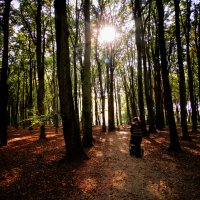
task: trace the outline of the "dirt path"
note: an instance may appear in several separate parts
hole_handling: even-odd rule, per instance
[[[200,185],[200,172],[198,167],[200,166],[199,151],[197,155],[192,155],[185,152],[179,153],[175,155],[164,150],[167,145],[166,139],[162,137],[151,136],[149,139],[143,139],[144,156],[142,159],[130,156],[128,147],[129,137],[129,132],[125,131],[117,131],[114,133],[110,133],[100,139],[101,143],[95,145],[95,148],[90,152],[92,159],[85,164],[76,174],[80,189],[90,196],[83,196],[82,200],[87,198],[96,199],[143,199],[199,199],[200,195],[199,187]],[[163,141],[163,146],[158,144]]]
[[[130,156],[128,147],[130,134],[128,129],[120,130],[110,133],[102,134],[97,127],[94,130],[94,147],[87,152],[90,157],[87,161],[63,164],[59,166],[57,161],[62,158],[65,152],[62,133],[55,134],[52,128],[48,128],[47,133],[48,141],[38,141],[38,134],[37,129],[32,132],[24,131],[11,132],[11,136],[8,146],[0,149],[0,199],[27,199],[31,200],[48,199],[55,199],[86,200],[90,199],[101,200],[135,200],[178,199],[184,200],[200,199],[200,135],[196,134],[193,138],[193,142],[186,142],[180,141],[183,151],[179,153],[170,153],[165,150],[168,145],[168,135],[166,131],[152,135],[150,137],[143,139],[142,145],[144,150],[144,158],[137,158]]]

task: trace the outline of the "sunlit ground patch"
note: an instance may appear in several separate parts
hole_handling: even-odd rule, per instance
[[[23,136],[25,137],[20,137],[11,139],[10,138],[9,143],[12,143],[18,141],[27,140],[31,141],[35,140],[36,137],[39,137],[37,136]]]
[[[193,149],[189,147],[184,147],[184,149],[185,149],[191,153],[192,154],[196,155],[200,155],[200,153],[198,149]]]
[[[120,131],[116,134],[121,135],[119,134],[129,135],[130,133],[131,132],[124,131]]]
[[[103,157],[103,152],[101,151],[96,151],[96,157]]]
[[[115,171],[112,177],[113,188],[120,189],[124,189],[126,181],[127,176],[125,172],[126,171],[120,170],[116,170],[118,171]]]
[[[96,180],[93,178],[87,177],[89,178],[86,178],[82,180],[78,183],[79,188],[83,190],[85,192],[90,192],[96,188]]]
[[[156,199],[163,199],[163,194],[164,194],[168,193],[168,195],[171,191],[169,187],[167,185],[165,181],[161,180],[157,183],[154,183],[150,181],[149,182],[147,186],[147,190],[155,196],[158,198]]]

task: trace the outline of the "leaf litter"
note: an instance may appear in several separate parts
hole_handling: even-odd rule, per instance
[[[0,199],[4,200],[23,199],[35,200],[56,199],[84,200],[92,199],[101,200],[108,199],[119,200],[141,199],[139,200],[171,199],[200,199],[200,133],[191,134],[192,141],[184,141],[180,140],[182,151],[174,153],[166,151],[169,144],[168,132],[167,129],[151,135],[143,139],[142,144],[144,151],[144,155],[141,159],[129,155],[129,141],[130,133],[128,128],[121,127],[114,132],[101,133],[101,127],[93,126],[94,147],[85,150],[90,158],[89,160],[64,163],[63,165],[58,165],[58,161],[65,155],[65,147],[61,126],[57,134],[52,126],[46,126],[47,140],[38,140],[39,135],[37,126],[31,132],[27,129],[9,130],[9,140],[7,146],[0,148]]]

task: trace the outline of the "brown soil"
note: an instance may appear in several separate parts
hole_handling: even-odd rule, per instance
[[[200,133],[192,135],[192,142],[181,141],[182,152],[176,153],[166,151],[169,144],[168,132],[166,130],[149,136],[143,139],[142,146],[144,150],[144,155],[141,159],[129,155],[129,140],[130,134],[128,128],[122,128],[113,132],[104,134],[100,132],[100,127],[93,127],[94,137],[94,147],[87,150],[90,160],[71,162],[58,165],[58,161],[65,155],[65,148],[61,128],[57,134],[52,127],[47,127],[47,140],[38,140],[38,130],[36,127],[33,131],[23,130],[9,130],[9,143],[6,147],[0,148],[0,199],[4,200],[11,199],[9,200],[19,199],[38,200],[55,199],[64,200],[68,199],[73,200],[86,200],[90,199],[103,200],[127,200],[170,199],[192,200],[200,199]]]

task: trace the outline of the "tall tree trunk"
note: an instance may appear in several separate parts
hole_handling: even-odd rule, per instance
[[[79,17],[78,4],[78,0],[76,0],[75,12],[76,14],[76,19],[75,26],[76,24],[75,38],[74,45],[73,56],[74,72],[74,100],[75,110],[78,122],[79,122],[79,117],[78,100],[78,91],[77,84],[78,86],[77,70],[77,51],[78,43],[79,23]]]
[[[3,53],[2,64],[2,68],[0,72],[0,92],[1,96],[0,101],[0,111],[1,115],[0,120],[0,146],[8,145],[7,144],[7,114],[8,94],[8,87],[7,83],[8,75],[8,54],[9,26],[9,20],[10,6],[11,0],[5,0],[5,6],[3,16]]]
[[[41,119],[40,120],[40,139],[44,139],[46,138],[45,131],[45,123],[43,118],[45,113],[44,112],[44,91],[45,93],[44,86],[44,68],[41,61],[41,23],[41,8],[42,10],[41,0],[37,0],[37,14],[36,18],[37,32],[36,51],[37,63],[38,79],[39,83],[38,84],[37,94],[37,98],[38,114]]]
[[[20,87],[20,72],[19,71],[21,70],[18,69],[18,73],[17,88],[17,94],[16,99],[15,110],[14,114],[15,113],[14,115],[16,116],[13,116],[14,120],[14,125],[17,130],[18,128],[18,115],[19,101]]]
[[[85,47],[84,58],[84,62],[82,70],[82,116],[82,120],[83,136],[82,143],[84,147],[91,147],[93,146],[92,141],[93,140],[92,135],[92,115],[91,108],[92,110],[91,91],[91,72],[90,68],[91,64],[90,62],[91,52],[91,40],[90,21],[90,0],[85,0],[84,3],[84,7],[85,27]]]
[[[83,151],[81,147],[81,141],[80,132],[75,112],[73,99],[72,92],[72,84],[70,74],[70,69],[69,46],[69,40],[68,42],[69,33],[67,21],[66,6],[66,0],[55,0],[55,22],[56,32],[57,54],[57,66],[58,78],[59,88],[60,106],[63,125],[63,129],[64,137],[66,148],[66,159],[80,158]]]
[[[118,113],[118,106],[117,97],[117,93],[116,82],[114,82],[114,86],[115,96],[115,106],[116,110],[115,108],[116,113],[115,111],[116,118],[117,126],[119,126],[119,122]]]
[[[105,91],[103,87],[102,74],[102,65],[99,58],[98,49],[99,45],[98,40],[100,28],[100,25],[99,20],[101,20],[99,15],[98,14],[97,12],[96,15],[96,19],[97,33],[95,43],[95,59],[97,64],[98,70],[99,84],[100,88],[101,100],[101,108],[102,128],[102,132],[106,132],[106,128],[105,115]],[[102,13],[101,14],[102,16]]]
[[[135,21],[135,27],[136,31],[135,35],[137,50],[137,56],[138,62],[137,66],[138,76],[138,99],[140,115],[140,119],[141,121],[143,134],[145,135],[147,134],[146,127],[145,117],[144,108],[143,92],[142,69],[142,48],[141,27],[142,23],[141,22],[141,9],[140,0],[135,0],[135,4],[131,6],[135,7],[135,13],[134,17]],[[133,3],[133,0],[132,1]]]
[[[147,21],[148,24],[147,29],[147,42],[145,42],[144,36],[145,30],[145,26],[142,31],[143,48],[143,52],[144,70],[144,76],[145,90],[146,102],[148,111],[149,125],[149,132],[152,133],[156,132],[155,123],[154,103],[153,98],[152,85],[151,66],[149,49],[150,45],[150,21]],[[151,14],[151,4],[150,2],[149,7],[148,16],[152,15]],[[148,69],[147,66],[147,60],[148,62]]]
[[[156,132],[155,121],[155,112],[154,108],[155,108],[153,97],[153,93],[152,80],[152,68],[150,56],[150,40],[149,42],[150,38],[150,30],[148,32],[148,42],[146,50],[147,57],[148,63],[149,68],[148,66],[147,76],[149,92],[149,96],[150,106],[149,104],[150,108],[149,107],[150,111],[150,116],[149,123],[151,127],[152,128],[148,128],[153,131],[151,132]],[[149,27],[148,29],[150,29],[150,26]]]
[[[130,94],[131,92],[130,99],[131,109],[132,113],[132,117],[137,116],[138,116],[138,109],[136,103],[136,99],[135,84],[134,77],[135,79],[134,72],[134,62],[133,62],[135,58],[135,50],[133,53],[133,47],[131,42],[131,50],[128,49],[128,42],[127,44],[127,52],[131,51],[131,57],[129,57],[129,53],[128,52],[129,61],[130,75],[131,73],[130,80]]]
[[[148,74],[148,70],[150,70],[151,69],[147,69],[146,51],[146,47],[145,43],[146,43],[144,40],[144,30],[142,27],[142,41],[143,57],[144,74],[144,86],[146,99],[146,103],[148,112],[148,114],[149,130],[148,131],[149,133],[153,133],[156,132],[154,124],[154,118],[153,103],[152,99],[150,97],[150,86],[149,84],[150,80]]]
[[[197,52],[198,68],[198,80],[199,90],[198,89],[199,96],[199,100],[200,98],[200,3],[196,5],[195,8],[195,43]]]
[[[188,76],[188,81],[189,87],[190,97],[192,112],[192,132],[197,132],[197,116],[196,105],[194,97],[193,77],[191,64],[190,51],[190,30],[191,24],[190,24],[191,6],[191,0],[187,0],[187,26],[185,32],[186,40],[187,58]]]
[[[155,17],[156,32],[155,45],[155,50],[154,52],[153,43],[152,44],[152,54],[154,65],[154,89],[155,96],[156,114],[156,128],[160,130],[162,130],[165,126],[164,114],[163,101],[163,95],[161,77],[161,67],[159,61],[159,41],[158,28],[159,26],[157,21]]]
[[[122,124],[122,117],[121,106],[121,102],[120,89],[118,83],[118,79],[117,82],[117,95],[118,103],[119,117],[119,122],[121,126]]]
[[[94,105],[95,109],[95,125],[99,125],[99,117],[98,112],[99,114],[98,109],[98,105],[97,94],[97,90],[95,80],[93,82],[94,92],[95,96],[94,101],[95,107]]]
[[[108,99],[108,127],[109,131],[114,131],[115,129],[114,111],[114,99],[113,86],[114,66],[114,62],[113,53],[113,49],[111,44],[109,44],[110,53],[109,56],[110,57],[108,65],[109,67],[109,84],[108,88],[109,86]]]
[[[51,20],[50,27],[51,36],[52,52],[52,57],[53,61],[52,66],[52,93],[53,91],[52,107],[54,116],[53,117],[53,123],[55,128],[55,132],[58,132],[59,123],[58,114],[58,95],[56,75],[56,67],[55,50],[55,38],[53,30],[53,23]],[[50,17],[51,15],[51,7],[50,9]]]
[[[131,122],[131,113],[129,103],[129,98],[130,92],[129,92],[126,80],[125,76],[123,76],[123,81],[122,79],[125,91],[126,106],[127,112],[127,123],[130,124]]]
[[[199,100],[200,98],[200,4],[199,2],[198,9],[198,51],[197,54],[198,52],[197,58],[198,56],[198,75],[199,89]]]
[[[28,103],[28,118],[29,118],[33,115],[32,111],[33,107],[33,72],[32,74],[33,68],[32,70],[33,64],[31,50],[31,44],[29,41],[29,55],[30,53],[29,58],[29,88]],[[29,127],[29,130],[33,129],[32,128],[30,119],[28,123]]]
[[[172,99],[171,90],[170,86],[169,79],[168,65],[166,57],[167,54],[166,53],[165,38],[164,33],[164,10],[162,0],[156,0],[156,4],[158,12],[159,20],[159,44],[161,57],[162,71],[162,77],[163,81],[165,106],[166,107],[168,123],[169,123],[170,140],[170,144],[168,150],[175,151],[180,150],[180,146],[178,138],[174,116]]]
[[[20,103],[20,121],[22,121],[22,125],[24,129],[25,125],[24,119],[25,119],[24,115],[25,111],[24,112],[25,108],[25,104],[24,106],[25,102],[25,72],[23,72],[22,85],[22,89]],[[24,64],[22,60],[21,62],[22,68],[24,68]]]
[[[187,115],[186,106],[186,90],[185,77],[183,65],[183,61],[182,54],[183,56],[182,48],[180,30],[180,24],[179,15],[180,13],[179,0],[174,0],[175,10],[175,16],[176,30],[176,34],[177,50],[178,56],[179,74],[179,82],[180,98],[181,116],[181,120],[182,134],[183,134],[182,138],[185,140],[191,139],[190,138],[188,133],[187,122],[187,118],[186,120]]]
[[[102,132],[106,132],[105,114],[105,93],[103,88],[102,73],[102,66],[99,59],[97,52],[98,42],[98,40],[96,40],[95,53],[95,58],[97,63],[98,71],[99,82],[100,86],[101,101],[101,105],[102,121]]]

